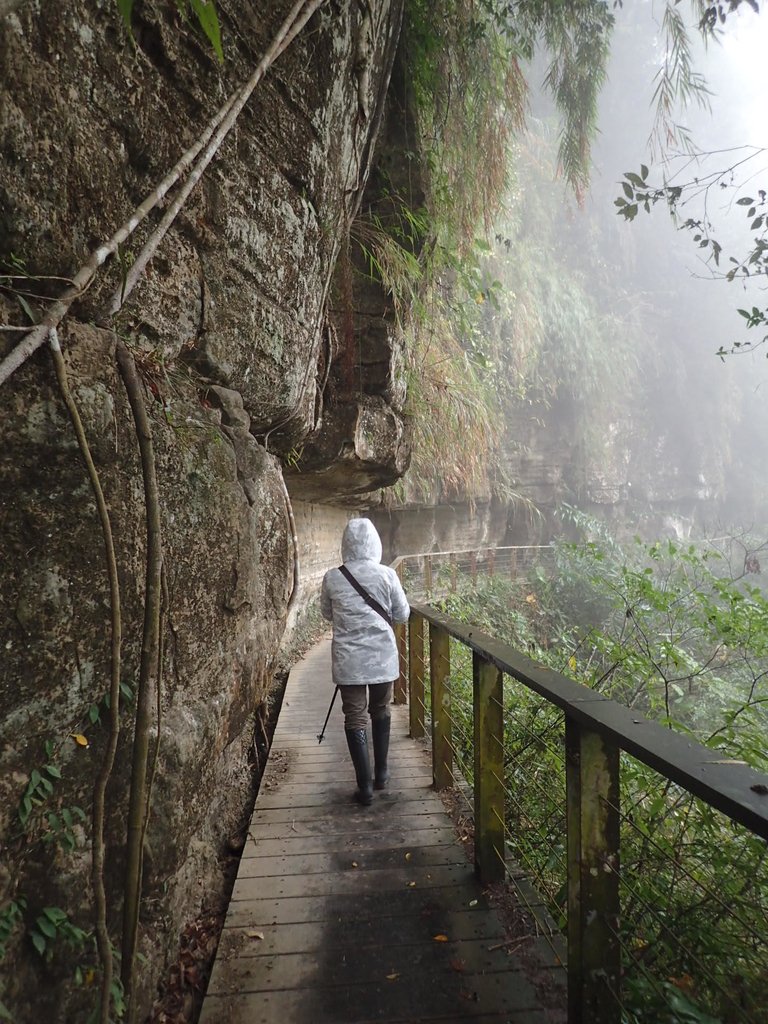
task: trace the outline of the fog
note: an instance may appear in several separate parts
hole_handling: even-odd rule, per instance
[[[728,257],[744,258],[755,235],[736,198],[768,188],[767,155],[743,147],[768,148],[765,99],[768,94],[768,14],[757,17],[746,6],[729,19],[720,41],[704,45],[692,21],[689,29],[695,52],[694,66],[707,80],[710,110],[694,105],[675,111],[674,122],[686,126],[700,156],[661,154],[653,139],[655,76],[663,59],[662,4],[634,3],[617,8],[611,58],[599,108],[599,135],[594,144],[591,189],[580,210],[561,184],[563,218],[567,235],[555,256],[563,273],[590,280],[604,312],[618,327],[616,354],[628,340],[634,355],[629,392],[611,414],[614,434],[631,436],[636,450],[626,467],[626,487],[641,504],[667,497],[706,529],[726,524],[756,526],[768,523],[768,344],[722,359],[716,353],[737,343],[757,343],[767,331],[748,330],[736,309],[766,306],[765,277],[727,283],[722,276],[733,266]],[[723,189],[718,182],[680,205],[676,225],[661,204],[649,215],[641,210],[631,224],[615,213],[623,175],[647,164],[653,186],[706,180],[707,175],[745,160]],[[705,219],[723,248],[719,269],[680,224],[688,218]],[[542,95],[533,95],[531,132],[544,132],[554,121],[551,107]],[[522,206],[551,187],[551,182],[520,172]],[[598,445],[592,455],[599,472],[600,454]],[[585,252],[596,252],[590,265]]]

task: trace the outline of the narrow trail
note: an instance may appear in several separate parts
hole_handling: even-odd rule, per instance
[[[505,927],[483,893],[441,798],[433,791],[430,765],[422,746],[408,738],[407,707],[393,707],[390,789],[375,795],[373,806],[362,809],[350,799],[355,780],[346,747],[340,704],[337,700],[322,746],[316,741],[333,692],[330,676],[330,641],[324,640],[291,671],[200,1021],[204,1024],[340,1024],[473,1021],[477,1024],[544,1024],[551,1019],[541,1006],[521,961],[507,952]]]

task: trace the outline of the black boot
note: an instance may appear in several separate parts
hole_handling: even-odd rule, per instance
[[[385,789],[388,783],[389,775],[387,761],[390,736],[391,719],[388,715],[386,718],[377,718],[372,720],[372,727],[375,773],[374,789],[379,790]]]
[[[345,730],[350,754],[355,770],[358,789],[353,796],[360,804],[367,806],[372,803],[373,795],[373,789],[369,756],[368,752],[366,728]]]

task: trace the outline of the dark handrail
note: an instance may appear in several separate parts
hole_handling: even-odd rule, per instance
[[[524,656],[508,645],[440,612],[432,606],[413,604],[412,611],[443,630],[562,710],[581,725],[609,739],[634,757],[685,788],[754,833],[768,840],[768,777],[744,764],[718,761],[717,751],[664,727],[635,711]]]

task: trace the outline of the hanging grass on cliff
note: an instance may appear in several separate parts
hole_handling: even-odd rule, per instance
[[[496,367],[500,347],[484,336],[489,309],[497,306],[501,286],[489,271],[487,238],[495,232],[509,193],[513,141],[525,128],[528,65],[538,45],[551,55],[546,83],[562,116],[558,170],[580,200],[588,179],[590,139],[595,127],[597,97],[603,78],[613,17],[606,3],[592,0],[566,6],[556,2],[524,2],[513,6],[493,2],[464,4],[454,0],[408,0],[402,37],[409,107],[414,112],[411,148],[418,163],[425,204],[418,212],[420,242],[417,256],[410,255],[405,268],[387,252],[386,267],[376,272],[394,296],[405,294],[411,313],[408,410],[415,416],[414,460],[405,489],[433,499],[439,492],[454,499],[489,495],[503,485],[499,446],[504,429],[500,393],[507,388]]]

